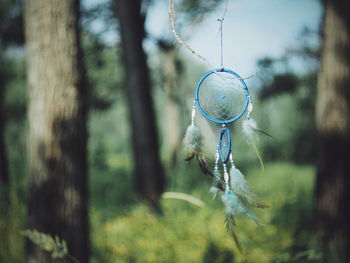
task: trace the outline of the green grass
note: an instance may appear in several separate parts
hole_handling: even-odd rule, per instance
[[[111,217],[107,220],[103,219],[103,211],[96,209],[92,209],[93,244],[95,253],[92,262],[168,262],[260,262],[313,262],[314,257],[309,255],[315,253],[307,248],[308,241],[307,226],[312,212],[312,194],[314,182],[314,169],[310,167],[301,167],[283,163],[267,165],[265,171],[253,170],[247,174],[247,178],[252,188],[262,200],[270,204],[273,208],[255,211],[257,215],[267,226],[258,226],[244,218],[237,220],[237,233],[243,247],[243,253],[238,252],[224,226],[224,217],[222,204],[220,200],[211,200],[208,191],[208,179],[198,181],[198,186],[187,192],[207,203],[202,209],[184,201],[172,199],[164,199],[162,203],[164,212],[164,216],[157,216],[153,214],[145,207],[141,205],[130,205],[129,211],[123,215]],[[191,176],[189,173],[181,176]]]

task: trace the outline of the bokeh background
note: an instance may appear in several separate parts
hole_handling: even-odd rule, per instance
[[[254,76],[246,80],[254,102],[253,116],[261,129],[274,137],[259,136],[258,146],[265,164],[262,171],[254,151],[242,133],[240,120],[233,126],[233,150],[237,165],[246,176],[252,190],[272,208],[254,211],[265,225],[260,226],[244,218],[237,219],[236,231],[244,251],[239,251],[225,228],[222,202],[209,194],[211,179],[200,172],[196,162],[184,162],[186,154],[182,148],[182,139],[189,123],[194,89],[199,77],[209,69],[206,64],[177,43],[172,33],[168,17],[168,1],[148,0],[86,0],[38,1],[1,0],[0,5],[0,127],[1,167],[0,262],[84,262],[89,258],[90,262],[260,262],[348,262],[349,232],[344,216],[349,197],[345,196],[347,167],[344,147],[349,145],[349,116],[339,109],[337,116],[319,111],[318,115],[345,123],[335,134],[343,139],[334,148],[323,146],[319,131],[338,130],[316,125],[316,102],[322,85],[337,91],[344,100],[335,98],[331,106],[341,101],[344,109],[349,109],[348,82],[349,77],[350,23],[342,11],[348,7],[345,1],[289,0],[228,0],[223,28],[224,66],[234,70],[243,77]],[[75,126],[75,121],[67,123],[74,129],[86,129],[87,139],[82,147],[78,138],[85,138],[85,133],[70,134],[64,123],[57,124],[60,136],[43,146],[35,145],[35,127],[41,127],[41,115],[58,105],[67,105],[63,96],[47,104],[33,115],[27,112],[46,99],[40,97],[66,87],[59,84],[50,86],[50,81],[35,82],[29,77],[46,75],[44,68],[64,62],[53,57],[38,65],[45,53],[33,47],[42,41],[59,46],[70,42],[56,40],[49,34],[32,33],[31,22],[37,26],[56,19],[58,27],[48,31],[58,34],[60,26],[67,27],[64,11],[55,17],[55,10],[61,10],[61,3],[74,3],[70,15],[76,19],[74,23],[79,41],[75,42],[80,55],[76,59],[81,64],[84,94],[81,98],[85,110],[79,120],[84,124]],[[226,1],[176,0],[174,9],[175,21],[179,35],[199,54],[206,58],[214,67],[220,67],[220,25],[217,19],[223,17]],[[345,60],[337,64],[338,54],[329,66],[345,73],[341,77],[343,84],[325,85],[318,81],[321,65],[325,8],[339,10],[329,15],[335,22],[330,26],[334,41],[339,41]],[[54,209],[76,173],[59,169],[67,159],[73,164],[81,161],[83,168],[77,170],[83,180],[72,184],[87,211],[76,216],[76,220],[88,223],[88,227],[79,229],[66,218],[59,219]],[[58,159],[53,173],[48,162],[39,160],[44,169],[34,170],[38,156],[31,149],[50,149],[68,133],[73,138]],[[336,188],[327,180],[325,188],[315,188],[326,166],[318,165],[327,153],[344,162],[334,162],[334,181],[339,177],[344,187]],[[204,134],[204,148],[211,168],[217,138],[206,121],[198,113],[197,121]],[[54,196],[39,190],[42,178],[55,177],[58,181],[67,180]],[[169,192],[183,193],[205,202],[199,206],[186,200],[167,198]],[[56,244],[48,239],[55,236],[67,242],[68,251],[52,255]],[[327,193],[327,183],[333,192],[328,197],[331,214],[320,202],[320,195]],[[37,238],[34,246],[26,229],[36,230],[49,236]],[[86,162],[70,156],[78,148],[84,151]],[[60,80],[62,72],[53,70],[50,74]],[[42,85],[35,95],[30,95],[36,83]],[[50,45],[41,45],[42,49],[52,54]],[[49,9],[53,12],[50,19],[45,16]],[[336,27],[344,29],[340,38]]]

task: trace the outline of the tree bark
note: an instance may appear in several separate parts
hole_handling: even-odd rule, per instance
[[[316,195],[316,209],[315,218],[318,232],[321,236],[321,242],[323,251],[326,256],[326,262],[350,262],[350,215],[349,211],[350,203],[350,163],[349,159],[350,153],[350,17],[348,13],[350,6],[349,2],[345,0],[327,0],[325,4],[324,37],[321,65],[321,70],[318,81],[318,91],[316,111],[318,134],[318,153]]]
[[[28,195],[28,228],[37,230],[63,239],[67,242],[69,253],[82,263],[89,262],[88,195],[87,191],[86,116],[86,88],[83,68],[81,62],[81,54],[79,34],[79,0],[26,0],[25,5],[25,24],[27,51],[28,104],[29,134],[28,140],[29,162]],[[29,263],[56,262],[48,253],[29,243],[27,253]],[[72,262],[66,259],[59,262]]]
[[[6,151],[5,136],[5,120],[4,93],[5,89],[4,86],[0,86],[0,212],[1,210],[0,219],[0,235],[2,238],[3,242],[0,248],[0,262],[1,262],[8,258],[8,253],[10,249],[8,240],[9,234],[8,226],[9,222],[10,195],[9,179],[8,172],[8,164]]]
[[[5,96],[6,86],[8,83],[8,77],[9,73],[6,66],[6,59],[4,59],[4,55],[2,51],[0,51],[0,61],[1,65],[0,66],[0,202],[5,201],[3,196],[7,191],[9,181],[8,168],[8,164],[6,151],[5,136],[6,117],[5,112]],[[0,31],[0,48],[5,49],[5,45],[1,45],[2,39],[3,32]],[[7,201],[7,195],[6,198]],[[4,15],[6,14],[1,14]]]
[[[159,211],[159,198],[163,191],[165,182],[164,174],[159,155],[159,149],[158,136],[151,94],[151,86],[146,58],[142,45],[144,37],[144,18],[141,14],[141,0],[117,0],[115,4],[120,27],[121,39],[123,51],[123,59],[125,67],[126,92],[130,114],[132,139],[135,168],[134,172],[135,176],[135,184],[136,190],[142,200],[157,211]]]
[[[9,179],[8,177],[8,173],[7,160],[5,148],[5,140],[4,136],[5,130],[5,126],[4,105],[4,87],[0,87],[0,189],[4,188],[2,187],[7,187]]]
[[[174,47],[167,51],[163,51],[164,55],[163,78],[163,85],[166,97],[166,131],[169,148],[170,156],[170,167],[173,171],[176,168],[177,160],[178,150],[181,144],[181,139],[183,127],[180,116],[181,103],[179,97],[175,91],[179,88],[176,80],[179,72],[178,65],[178,53],[174,45]]]

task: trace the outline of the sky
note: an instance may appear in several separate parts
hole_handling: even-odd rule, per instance
[[[224,67],[229,68],[237,72],[243,77],[250,76],[257,71],[256,63],[259,58],[266,57],[280,57],[287,48],[295,47],[299,43],[297,39],[304,27],[317,31],[320,25],[322,16],[322,9],[321,0],[228,0],[228,7],[223,26],[223,41]],[[220,39],[218,18],[222,17],[224,9],[223,3],[216,11],[208,14],[200,24],[188,26],[181,37],[188,42],[193,49],[208,60],[213,67],[220,67]],[[171,33],[168,15],[168,0],[154,0],[154,3],[147,14],[146,29],[152,37],[173,37]],[[104,34],[105,41],[114,45],[118,38],[116,31],[111,29]],[[107,3],[109,0],[83,0],[84,7],[90,7],[100,3]],[[144,46],[147,52],[151,55],[156,48],[152,40],[146,40]],[[97,20],[92,25],[94,30],[98,32],[105,27],[101,21]],[[186,50],[181,48],[183,55],[191,57],[201,63],[203,63]]]
[[[303,28],[307,27],[313,30],[318,30],[321,22],[322,14],[322,6],[319,0],[228,0],[228,7],[223,26],[223,44],[224,66],[239,72],[241,76],[248,76],[252,74],[257,70],[256,65],[257,59],[267,56],[277,57],[283,55],[286,48],[290,47],[297,46],[297,38],[300,34]],[[203,56],[215,67],[220,67],[220,47],[219,22],[216,20],[222,16],[224,9],[224,4],[214,12],[208,15],[200,24],[193,27],[189,26],[185,31],[185,35],[180,37],[185,39],[196,52]],[[151,9],[147,17],[146,24],[146,28],[152,35],[159,36],[164,35],[171,36],[170,26],[168,21],[167,6],[167,0],[157,1]],[[152,51],[152,44],[149,40],[145,45],[146,50]],[[182,48],[183,55],[191,56],[196,59],[191,53]],[[197,63],[202,63],[199,59]]]

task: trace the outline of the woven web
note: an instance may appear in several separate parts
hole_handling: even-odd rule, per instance
[[[245,96],[244,88],[240,80],[231,74],[224,72],[219,72],[216,74],[212,74],[205,78],[202,83],[198,91],[198,99],[201,106],[205,113],[212,118],[216,120],[222,121],[226,121],[231,119],[238,115],[244,108],[246,99]]]

